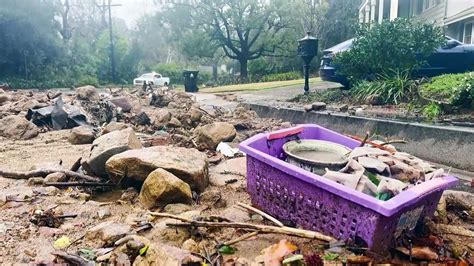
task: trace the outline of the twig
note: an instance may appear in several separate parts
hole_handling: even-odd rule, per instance
[[[235,244],[239,242],[247,239],[258,235],[258,232],[249,232],[239,237],[229,241],[223,243],[223,245],[225,245],[229,246]]]
[[[90,187],[107,186],[116,186],[116,184],[110,183],[106,183],[88,182],[45,182],[44,185],[47,186],[63,187],[76,186]]]
[[[82,266],[89,265],[94,265],[93,263],[82,258],[76,255],[70,254],[62,251],[56,250],[54,251],[52,251],[51,254],[56,256],[71,264],[72,265],[78,265]]]
[[[72,166],[70,170],[75,172],[80,169],[82,157],[79,157],[74,163]]]
[[[367,130],[366,135],[365,137],[360,144],[360,147],[363,147],[367,141],[369,137],[369,133],[370,134]]]
[[[28,179],[32,177],[45,177],[50,174],[59,172],[64,173],[67,177],[71,177],[83,180],[94,182],[99,182],[100,180],[99,178],[87,175],[82,174],[68,170],[52,169],[42,169],[38,170],[28,171],[23,172],[7,171],[0,170],[0,176],[5,177],[3,178],[20,179]]]
[[[245,177],[245,174],[240,173],[238,172],[230,171],[224,170],[226,171],[219,172],[219,174],[229,175],[233,175]]]
[[[194,221],[184,217],[178,216],[172,214],[164,213],[148,212],[149,215],[160,217],[169,218],[175,219],[184,222],[179,224],[165,224],[168,226],[182,226],[187,227],[191,226],[204,227],[213,227],[220,228],[224,227],[235,228],[243,228],[255,230],[259,231],[259,233],[274,233],[295,236],[312,239],[316,239],[329,242],[330,242],[336,239],[322,234],[317,232],[307,230],[288,227],[284,226],[280,227],[244,223],[214,222]]]
[[[390,140],[392,141],[387,141],[380,144],[380,145],[384,146],[385,145],[399,143],[404,143],[404,144],[408,143],[407,141],[403,140]]]
[[[254,212],[262,216],[268,220],[272,222],[276,225],[283,228],[284,224],[275,218],[268,214],[260,210],[253,207],[240,202],[237,202],[237,205],[246,209]]]

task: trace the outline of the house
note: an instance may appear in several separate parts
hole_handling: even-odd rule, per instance
[[[427,22],[444,27],[446,35],[468,44],[474,44],[474,0],[364,0],[359,9],[359,21],[362,23],[379,23],[385,19],[393,20],[398,17],[415,17]]]

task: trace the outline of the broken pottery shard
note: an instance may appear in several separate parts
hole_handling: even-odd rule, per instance
[[[84,161],[82,165],[84,169],[88,172],[97,176],[103,176],[106,174],[105,165],[106,161],[111,157],[116,154],[132,149],[138,149],[142,147],[141,143],[134,132],[132,128],[128,128],[123,130],[110,132],[110,133],[103,135],[95,140],[92,145],[92,149],[89,157]],[[126,172],[121,172],[122,176]],[[126,171],[123,168],[122,171]]]
[[[191,149],[179,147],[161,146],[156,146],[135,150],[131,150],[115,155],[108,160],[106,164],[107,171],[112,181],[118,182],[121,176],[116,174],[127,172],[127,177],[140,181],[144,181],[153,170],[161,168],[173,174],[191,186],[191,189],[201,192],[209,184],[208,173],[208,165],[207,156],[195,149]]]
[[[192,193],[189,185],[169,172],[160,168],[158,168],[149,174],[145,180],[141,189],[139,197],[140,202],[147,208],[151,208],[157,206],[163,206],[169,203],[192,203]]]

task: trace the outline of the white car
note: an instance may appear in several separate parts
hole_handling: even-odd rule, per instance
[[[145,81],[146,81],[146,83],[151,85],[168,86],[170,83],[170,79],[167,77],[163,77],[161,74],[153,72],[151,73],[146,73],[137,78],[136,77],[133,81],[133,85],[136,86],[142,86]]]

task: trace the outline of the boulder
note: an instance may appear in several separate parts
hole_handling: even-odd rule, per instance
[[[119,98],[114,98],[110,100],[115,106],[121,108],[123,112],[130,112],[132,109],[132,105],[129,100],[128,98],[124,97],[117,97]]]
[[[131,128],[111,132],[100,137],[93,141],[92,148],[91,152],[89,156],[82,164],[83,168],[88,172],[95,175],[100,176],[104,176],[106,173],[105,164],[109,158],[115,155],[131,149],[140,149],[142,146],[140,141],[137,137],[135,133]],[[121,170],[126,171],[126,168]]]
[[[87,230],[85,237],[90,240],[94,240],[99,239],[105,243],[109,244],[113,243],[131,232],[131,227],[128,225],[116,223],[112,221],[107,221],[109,222],[104,222],[97,225]]]
[[[198,108],[196,107],[192,107],[189,112],[190,117],[191,121],[196,123],[200,121],[202,116],[203,116],[203,112]]]
[[[40,103],[35,99],[23,98],[15,103],[12,109],[12,111],[16,112],[20,112],[30,110],[28,109],[36,108],[45,107],[45,105]]]
[[[116,131],[128,128],[129,126],[126,124],[125,123],[112,121],[103,128],[102,133],[102,134],[106,134],[112,132],[112,131]]]
[[[100,98],[99,94],[97,90],[94,86],[89,85],[85,86],[76,88],[77,98],[81,100],[92,101],[98,101]]]
[[[171,120],[171,114],[169,110],[165,108],[159,108],[161,109],[157,109],[153,114],[153,124],[156,126],[160,126],[164,124],[165,124]]]
[[[232,141],[236,135],[236,131],[233,125],[229,123],[223,122],[214,122],[214,123],[203,126],[196,129],[197,136],[196,141],[199,145],[206,149],[215,149],[220,142],[227,141]]]
[[[20,116],[10,115],[0,120],[0,136],[12,139],[19,140],[25,140],[30,139],[36,137],[39,133],[38,128],[32,123],[24,118]]]
[[[48,175],[44,178],[44,182],[46,183],[53,182],[63,182],[67,180],[66,175],[62,172],[55,172],[57,173],[52,173]]]
[[[71,144],[76,145],[85,144],[89,144],[93,142],[95,137],[95,134],[94,129],[88,126],[80,126],[72,129],[69,135],[68,140]]]
[[[192,203],[192,193],[189,185],[174,175],[167,171],[159,168],[149,174],[144,182],[139,195],[140,202],[147,208],[152,208],[158,206],[163,206],[169,203]]]
[[[170,121],[167,124],[168,127],[171,127],[178,128],[182,126],[182,124],[177,118],[173,117],[172,117]]]
[[[322,102],[316,102],[312,103],[312,110],[317,111],[325,110],[326,108],[326,103]]]
[[[195,149],[191,149],[180,147],[158,146],[135,150],[129,150],[113,156],[106,162],[106,167],[108,175],[114,182],[118,182],[121,176],[116,174],[126,172],[128,177],[140,181],[144,181],[153,170],[161,168],[173,174],[191,186],[191,189],[201,192],[207,186],[209,181],[208,176],[208,165],[207,156]]]

